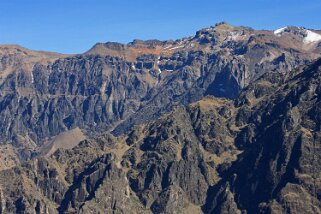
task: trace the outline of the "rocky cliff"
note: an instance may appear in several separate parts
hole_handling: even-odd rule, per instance
[[[189,105],[176,107],[170,112],[153,121],[137,126],[128,133],[116,138],[107,133],[82,142],[72,149],[59,149],[49,157],[38,157],[19,166],[0,172],[1,194],[1,208],[3,212],[30,213],[211,213],[321,213],[320,194],[321,190],[320,181],[320,111],[321,59],[311,64],[294,70],[290,73],[268,72],[249,84],[234,101],[223,98],[206,97]]]
[[[19,46],[0,45],[0,213],[263,213],[321,213],[320,148],[320,123],[321,71],[319,31],[293,27],[287,27],[275,31],[257,30],[220,23],[215,26],[200,30],[193,36],[174,41],[136,40],[128,44],[110,43],[99,43],[86,53],[73,55],[31,51]]]
[[[196,101],[207,95],[212,95],[216,97],[236,98],[241,90],[264,73],[271,71],[286,73],[317,58],[320,54],[319,40],[308,40],[309,36],[306,32],[313,32],[302,28],[290,27],[275,32],[262,30],[258,31],[245,27],[237,27],[224,23],[220,23],[215,26],[200,30],[193,36],[174,41],[160,41],[154,40],[144,41],[136,40],[126,45],[117,43],[98,43],[86,53],[72,56],[53,53],[31,51],[18,46],[4,45],[0,47],[0,116],[1,122],[0,126],[1,144],[13,144],[15,149],[18,149],[19,159],[30,159],[38,148],[59,134],[77,128],[83,130],[89,138],[96,133],[111,131],[116,135],[123,134],[134,126],[156,118],[169,111],[176,105],[185,105]]]

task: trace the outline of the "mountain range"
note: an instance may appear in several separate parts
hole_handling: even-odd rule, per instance
[[[321,160],[320,155],[321,87],[321,31],[291,26],[272,31],[233,26],[224,22],[198,31],[195,35],[174,41],[138,40],[125,44],[112,42],[98,43],[85,53],[70,55],[31,50],[15,45],[0,45],[0,213],[321,213]]]

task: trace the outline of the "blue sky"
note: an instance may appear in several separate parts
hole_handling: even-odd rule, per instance
[[[19,44],[30,49],[54,51],[65,53],[81,53],[87,50],[97,42],[115,41],[125,43],[129,42],[135,39],[176,39],[194,34],[197,30],[214,24],[221,21],[226,21],[234,25],[250,26],[256,29],[274,29],[288,25],[304,26],[308,28],[321,29],[321,0],[218,0],[110,0],[0,0],[0,44]]]

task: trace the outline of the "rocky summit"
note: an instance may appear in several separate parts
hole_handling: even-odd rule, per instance
[[[34,51],[15,45],[0,45],[0,213],[222,213],[312,213],[321,213],[321,31],[291,26],[272,31],[233,26],[226,23],[219,23],[214,26],[200,30],[195,35],[174,41],[138,40],[125,44],[111,42],[98,43],[85,53],[73,55]]]

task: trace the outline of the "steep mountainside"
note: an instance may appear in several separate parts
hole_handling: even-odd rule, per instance
[[[186,106],[177,106],[172,111],[153,121],[137,126],[128,133],[116,138],[107,133],[82,142],[72,149],[59,149],[49,157],[37,157],[21,165],[0,172],[0,212],[35,213],[193,213],[321,213],[321,159],[320,155],[321,87],[321,59],[287,73],[275,71],[264,74],[244,88],[237,99],[231,100],[209,96]]]
[[[112,131],[116,135],[123,134],[135,125],[157,118],[164,113],[168,112],[176,105],[185,105],[199,100],[206,95],[212,95],[216,97],[236,98],[241,90],[264,73],[271,71],[286,73],[315,59],[320,56],[320,41],[316,35],[320,32],[294,27],[287,27],[275,32],[263,30],[258,31],[245,27],[234,27],[223,22],[213,27],[200,30],[193,36],[174,41],[160,41],[154,40],[144,41],[136,40],[126,45],[117,43],[99,43],[86,53],[72,56],[51,53],[31,51],[18,46],[0,45],[0,122],[1,147],[11,150],[11,143],[13,151],[20,158],[12,160],[11,156],[5,159],[10,159],[8,166],[20,159],[24,160],[33,157],[44,143],[50,141],[56,136],[69,130],[80,128],[85,135],[90,138],[105,131]]]

